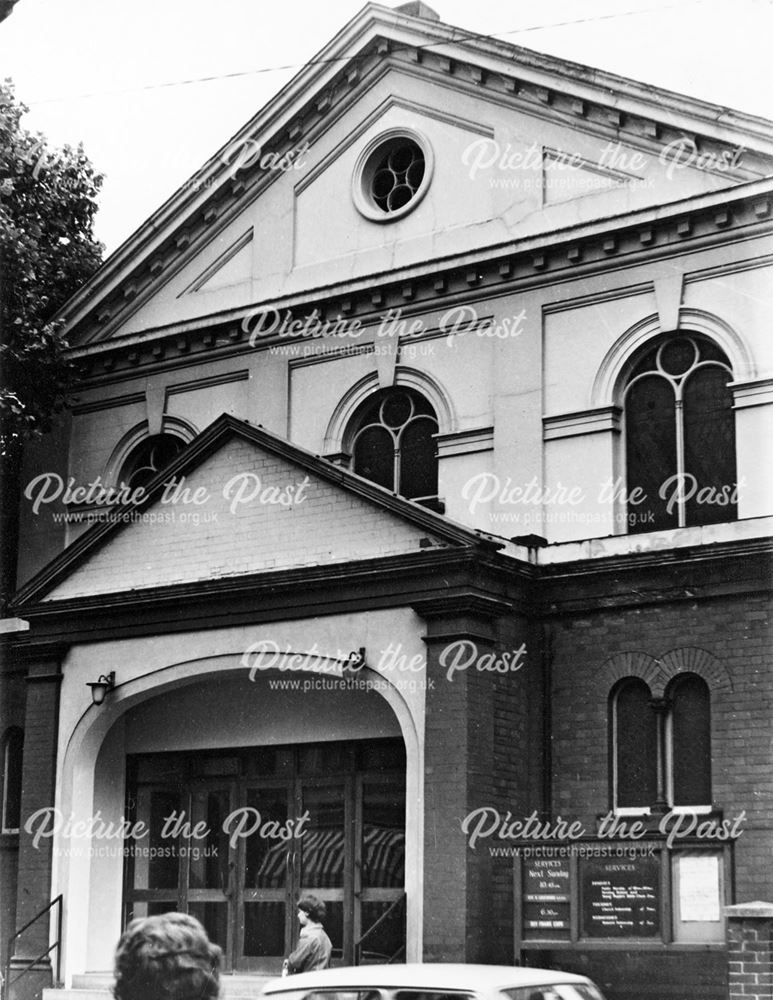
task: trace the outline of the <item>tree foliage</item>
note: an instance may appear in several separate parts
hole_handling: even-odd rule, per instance
[[[21,120],[28,109],[16,100],[13,84],[7,80],[0,84],[0,452],[10,457],[25,439],[49,429],[52,415],[61,408],[76,375],[73,363],[66,357],[67,343],[61,332],[62,321],[51,321],[55,313],[99,266],[103,248],[93,237],[93,223],[97,208],[96,197],[102,182],[81,147],[53,149],[42,134],[33,134],[22,127]]]

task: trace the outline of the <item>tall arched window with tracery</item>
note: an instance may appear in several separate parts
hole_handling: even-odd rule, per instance
[[[135,446],[124,461],[119,476],[119,483],[124,484],[132,490],[145,486],[159,472],[169,465],[185,445],[184,440],[168,432],[148,437]]]
[[[729,385],[733,377],[729,361],[719,348],[702,335],[682,333],[661,339],[644,351],[629,374],[624,397],[626,467],[629,532],[635,532],[715,523],[737,519],[737,487],[733,398]]]
[[[348,448],[352,456],[352,467],[354,472],[402,496],[435,508],[438,506],[438,467],[434,437],[438,431],[437,417],[430,403],[419,393],[411,389],[399,387],[379,391],[369,398],[354,415],[347,433]]]

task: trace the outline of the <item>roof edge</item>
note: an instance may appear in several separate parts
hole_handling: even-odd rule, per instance
[[[473,548],[482,546],[492,551],[504,548],[507,541],[469,528],[389,491],[258,426],[224,412],[183,450],[174,461],[151,480],[139,501],[131,506],[132,511],[141,512],[154,504],[161,496],[169,479],[194,469],[233,436],[238,436],[375,505],[396,516],[454,545]],[[25,605],[41,598],[79,567],[89,555],[131,524],[129,520],[104,520],[89,528],[18,590],[11,603],[13,608],[22,611]],[[119,504],[105,510],[121,509]]]

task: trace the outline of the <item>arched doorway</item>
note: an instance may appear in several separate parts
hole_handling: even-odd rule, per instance
[[[118,824],[123,816],[132,834],[119,846],[72,854],[59,839],[55,880],[70,901],[66,921],[65,976],[109,968],[118,934],[131,916],[182,908],[200,917],[225,951],[228,969],[275,973],[298,931],[294,905],[300,892],[311,891],[326,900],[336,961],[377,960],[411,940],[408,957],[413,959],[420,945],[421,814],[417,804],[422,771],[420,746],[412,713],[401,692],[367,667],[360,672],[356,687],[346,687],[341,676],[245,670],[241,656],[221,655],[155,670],[117,687],[108,703],[83,714],[67,744],[60,789],[61,809],[79,820],[95,815]],[[358,950],[357,945],[370,926],[399,900],[391,915]]]

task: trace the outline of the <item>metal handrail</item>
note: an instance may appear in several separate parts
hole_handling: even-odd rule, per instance
[[[406,893],[404,893],[393,902],[384,912],[365,932],[355,944],[355,965],[361,965],[362,949],[363,943],[392,915],[394,911],[405,907],[407,897]],[[402,944],[396,953],[388,960],[388,964],[392,962],[406,948]]]
[[[62,905],[64,901],[61,893],[9,938],[7,944],[6,971],[4,990],[4,1000],[9,1000],[10,987],[26,974],[32,970],[39,961],[47,956],[56,948],[56,974],[55,985],[59,986],[61,975]],[[57,909],[57,937],[48,949],[31,961],[27,960],[24,968],[11,981],[10,976],[13,943],[19,937],[31,926],[48,913],[55,905]]]

